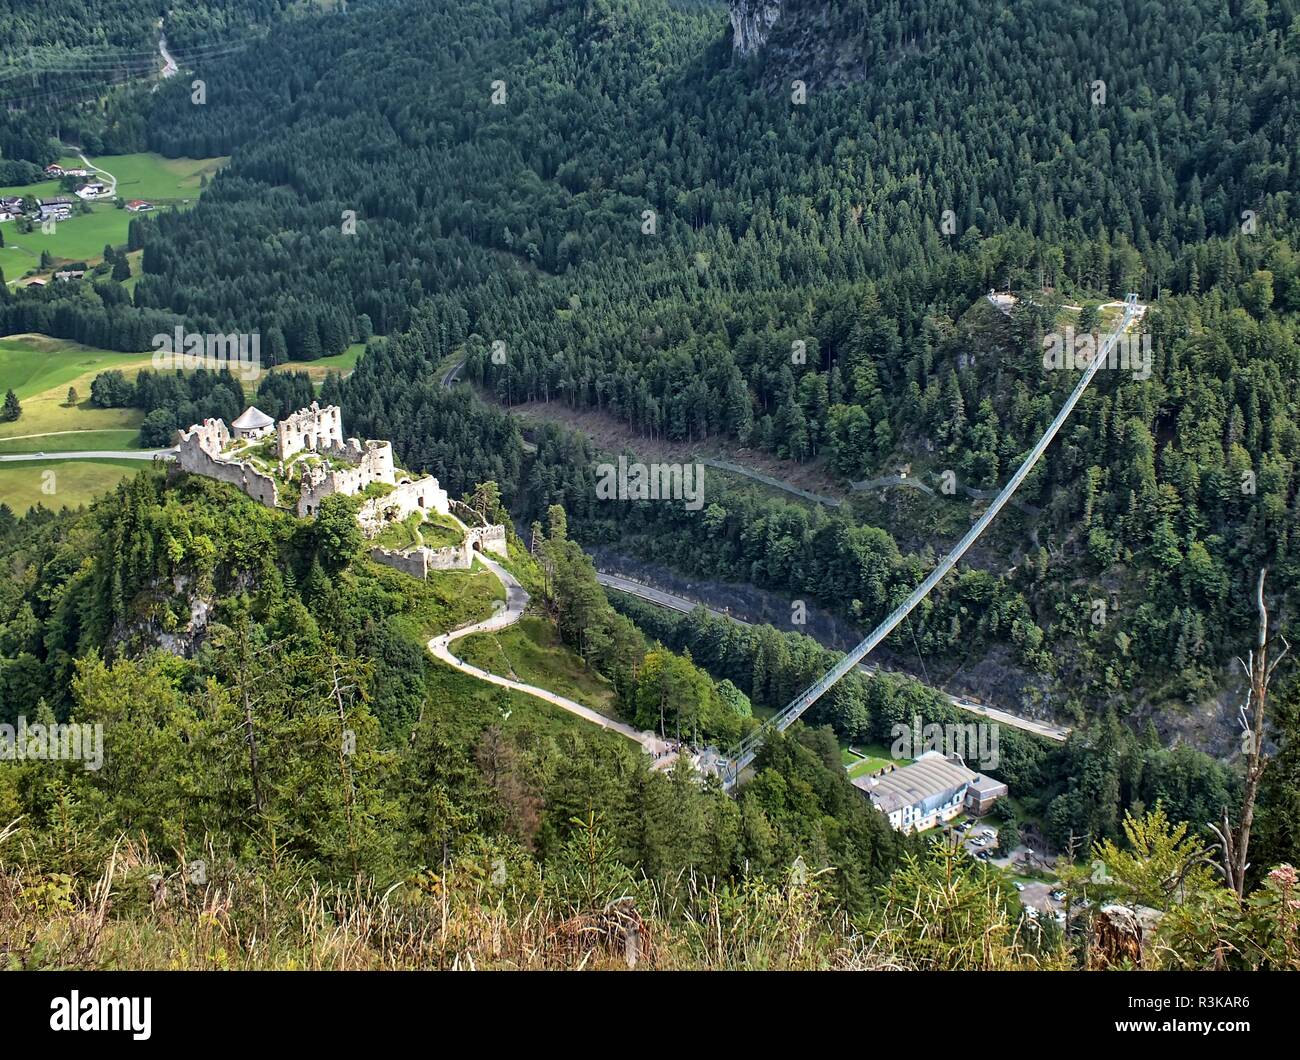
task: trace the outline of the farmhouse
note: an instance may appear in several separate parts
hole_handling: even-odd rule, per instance
[[[952,819],[964,811],[979,815],[986,813],[993,803],[1008,792],[1006,784],[969,770],[957,755],[946,756],[934,750],[922,755],[913,763],[871,776],[858,777],[852,781],[889,820],[892,827],[904,832],[919,832]]]
[[[78,189],[75,193],[78,197],[84,200],[90,200],[99,198],[105,195],[108,190],[107,186],[99,182],[89,182]]]
[[[132,200],[125,205],[128,212],[142,212],[154,210],[153,204],[147,201],[141,200]]]
[[[71,218],[73,207],[73,202],[70,198],[60,196],[39,200],[37,216],[40,221],[53,220],[65,220]]]

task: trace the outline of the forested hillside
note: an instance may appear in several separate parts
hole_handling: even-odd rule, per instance
[[[193,49],[241,35],[239,50],[201,58],[202,102],[186,77],[96,97],[21,105],[0,121],[0,160],[27,181],[67,143],[230,161],[191,206],[136,216],[129,230],[139,276],[0,291],[0,334],[40,332],[111,350],[146,350],[156,332],[257,333],[266,366],[367,349],[350,375],[326,377],[318,398],[341,405],[351,435],[392,439],[401,465],[434,474],[454,497],[493,481],[521,537],[511,556],[562,643],[613,687],[623,718],[727,745],[834,660],[805,636],[607,602],[579,545],[606,545],[696,578],[756,585],[870,628],[907,597],[1039,439],[1079,377],[1044,363],[1045,337],[1109,331],[1127,293],[1139,296],[1144,371],[1102,371],[998,525],[882,648],[950,676],[985,664],[1004,673],[1020,710],[1074,726],[1062,746],[1010,731],[1002,770],[1024,816],[1056,850],[1105,851],[1120,898],[1169,912],[1161,944],[1170,966],[1295,964],[1285,913],[1295,879],[1267,872],[1295,858],[1300,694],[1289,663],[1276,677],[1248,903],[1236,904],[1204,868],[1209,826],[1242,804],[1238,671],[1253,634],[1260,569],[1278,634],[1300,641],[1300,219],[1300,8],[1295,0],[1184,0],[1175,12],[1153,0],[930,0],[917,4],[782,0],[770,35],[738,55],[726,5],[655,0],[397,0],[393,3],[192,5],[174,32]],[[143,791],[121,773],[0,773],[0,824],[25,813],[41,826],[22,866],[89,879],[124,832],[147,837],[139,878],[199,842],[235,893],[317,879],[347,917],[388,916],[348,885],[415,884],[404,912],[442,951],[360,946],[362,964],[448,963],[445,896],[454,893],[466,952],[489,935],[481,905],[498,861],[510,866],[512,914],[493,912],[496,935],[546,923],[545,943],[521,941],[511,960],[565,963],[560,928],[633,891],[664,937],[664,967],[745,963],[706,940],[781,904],[774,965],[1060,967],[1081,959],[1052,929],[1028,940],[1005,883],[892,832],[846,781],[837,741],[884,742],[896,720],[955,718],[947,700],[910,682],[849,676],[786,737],[770,740],[736,801],[685,773],[657,774],[626,747],[434,665],[422,649],[429,635],[491,608],[470,580],[448,595],[362,560],[341,508],[313,524],[268,512],[215,484],[148,471],[86,513],[0,512],[0,718],[38,702],[43,716],[114,720],[114,753],[151,768]],[[595,465],[611,455],[563,420],[594,418],[627,454],[705,450],[817,477],[843,502],[832,508],[710,473],[703,507],[599,500]],[[253,396],[275,415],[310,397],[306,377],[269,375],[256,391],[208,373],[181,378],[98,378],[94,402],[143,409],[151,443],[196,416],[231,413]],[[119,2],[95,22],[72,2],[38,25],[21,11],[4,31],[13,46],[153,48],[154,4]],[[906,909],[922,893],[992,948],[978,960],[925,947]],[[291,937],[317,915],[287,903],[231,930]],[[249,688],[265,698],[264,767],[248,756]],[[1165,854],[1197,869],[1167,889],[1146,868]],[[366,756],[350,765],[331,750],[339,723],[365,741]],[[855,487],[884,477],[911,478],[929,495]],[[522,433],[517,405],[551,420]],[[428,895],[445,899],[443,924],[430,928]],[[304,937],[275,960],[317,952]],[[780,949],[806,927],[816,944]]]
[[[30,293],[3,309],[5,325],[129,349],[178,314],[197,330],[259,329],[271,361],[333,354],[371,332],[397,337],[335,393],[370,432],[395,437],[409,462],[455,476],[432,378],[443,356],[463,348],[468,372],[507,404],[532,400],[601,411],[626,427],[629,442],[722,440],[821,466],[845,482],[891,472],[902,462],[981,490],[1001,483],[1046,425],[1074,377],[1041,370],[1041,340],[1077,302],[1079,329],[1101,326],[1095,307],[1132,289],[1150,302],[1151,378],[1108,373],[1089,394],[1024,498],[1043,514],[990,570],[965,573],[939,593],[914,631],[926,655],[1007,643],[1031,681],[1066,679],[1053,709],[1087,713],[1089,702],[1195,702],[1223,685],[1225,662],[1251,622],[1245,588],[1267,563],[1274,593],[1295,593],[1297,317],[1300,289],[1294,219],[1297,37],[1286,2],[1231,13],[1206,2],[1182,19],[1152,18],[1148,5],[1107,3],[1083,20],[1066,4],[934,3],[908,15],[849,7],[829,29],[860,37],[863,74],[793,102],[761,57],[733,63],[724,10],[646,2],[583,5],[440,5],[367,10],[364,47],[351,14],[323,17],[211,67],[209,103],[195,107],[183,85],[165,86],[148,105],[150,147],[199,156],[235,151],[235,160],[194,210],[134,222],[145,268],[130,306]],[[721,573],[821,600],[868,625],[920,577],[926,557],[900,555],[889,534],[918,535],[901,521],[782,510],[776,533],[759,534],[749,502],[717,495],[705,515],[596,504],[582,455],[566,448],[556,469],[545,447],[515,498],[534,512],[562,500],[589,541],[654,529],[659,557],[704,567],[699,539],[727,541]],[[494,443],[469,445],[477,475],[515,482],[515,452]],[[1006,321],[968,308],[992,286],[1030,293]],[[1103,631],[1089,625],[1090,599],[1115,592],[1123,606]]]
[[[0,131],[0,185],[22,183],[36,178],[17,179],[15,166],[23,160],[44,165],[58,159],[58,139],[81,144],[93,153],[141,150],[147,129],[141,112],[164,63],[159,48],[161,34],[167,40],[170,54],[184,70],[200,71],[215,57],[244,54],[267,28],[283,20],[313,15],[335,5],[311,0],[67,0],[49,4],[26,3],[21,0],[0,0],[0,103],[6,112]]]
[[[779,884],[796,856],[835,873],[822,890],[839,908],[864,911],[903,853],[920,847],[889,829],[844,778],[833,738],[824,730],[772,748],[763,761],[766,784],[738,802],[684,768],[657,774],[629,743],[435,665],[422,647],[426,637],[490,612],[495,581],[482,573],[443,573],[425,583],[361,558],[354,500],[335,495],[310,523],[267,509],[223,483],[145,471],[86,512],[54,515],[38,510],[18,521],[0,504],[0,724],[65,720],[104,725],[104,769],[86,771],[79,762],[6,761],[0,771],[0,818],[25,821],[24,834],[42,838],[4,856],[40,872],[91,873],[123,834],[168,858],[187,850],[227,882],[265,871],[338,883],[364,876],[380,887],[443,869],[451,856],[510,863],[523,894],[546,872],[549,897],[583,911],[593,896],[549,889],[579,885],[561,865],[594,837],[602,846],[599,870],[621,884],[654,887],[665,901],[682,892],[682,872]],[[660,679],[635,628],[608,609],[578,612],[591,562],[563,536],[561,514],[543,562],[562,631],[593,641],[602,622],[611,629],[609,655],[587,653],[616,678],[632,704]],[[514,558],[530,581],[539,576],[525,552]]]

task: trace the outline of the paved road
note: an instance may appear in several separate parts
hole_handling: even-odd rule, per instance
[[[107,430],[113,430],[114,428],[89,428],[85,429],[66,430],[22,435],[7,435],[0,438],[0,442],[67,435],[81,433],[101,433]]]
[[[601,727],[618,733],[638,743],[648,753],[660,756],[652,768],[663,769],[671,767],[676,755],[667,754],[667,744],[651,734],[610,718],[584,705],[543,688],[500,676],[474,666],[456,656],[449,647],[455,641],[474,634],[501,630],[519,622],[530,596],[508,570],[479,553],[476,557],[494,574],[506,589],[507,597],[505,606],[485,620],[434,637],[428,643],[428,648],[435,657],[461,671],[483,681],[540,698]]]
[[[152,460],[158,457],[168,459],[175,458],[175,448],[151,450],[107,450],[71,451],[44,453],[0,454],[0,462],[63,460],[109,459]]]
[[[465,362],[465,358],[463,357],[449,368],[442,378],[441,383],[442,388],[449,387],[455,382],[457,377]]]
[[[653,604],[688,614],[697,606],[705,606],[710,614],[745,625],[752,624],[692,600],[612,573],[598,572],[597,578],[602,585],[637,597]],[[1059,726],[1021,717],[1004,710],[966,700],[926,685],[946,698],[955,706],[1014,728],[1021,729],[1057,742],[1064,742],[1071,731],[1069,727]],[[888,672],[925,684],[914,676],[896,671],[888,671],[871,663],[863,662],[857,667],[865,673]]]

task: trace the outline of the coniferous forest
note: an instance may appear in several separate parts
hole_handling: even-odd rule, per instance
[[[1300,858],[1300,680],[1289,655],[1270,673],[1262,742],[1250,731],[1263,697],[1250,683],[1262,600],[1273,659],[1300,638],[1300,5],[1294,0],[1180,0],[678,3],[667,0],[363,0],[326,4],[49,1],[38,9],[0,3],[0,86],[41,60],[0,118],[0,184],[30,185],[69,148],[229,161],[193,203],[134,216],[125,247],[138,272],[0,290],[0,336],[36,334],[132,354],[173,330],[260,335],[263,376],[106,370],[93,380],[92,407],[142,412],[141,445],[164,448],[188,425],[256,406],[277,419],[315,400],[340,406],[350,436],[392,440],[397,460],[508,527],[506,567],[527,591],[545,646],[626,725],[725,751],[786,705],[840,657],[796,624],[741,624],[703,607],[681,614],[602,587],[590,552],[708,587],[812,605],[853,631],[869,631],[907,598],[1019,467],[1080,379],[1044,359],[1054,335],[1106,334],[1136,296],[1139,364],[1100,372],[999,521],[878,650],[891,673],[851,672],[786,732],[770,735],[738,791],[680,764],[660,771],[617,736],[439,663],[424,646],[505,600],[472,572],[413,579],[373,561],[345,497],[304,521],[177,469],[144,469],[88,508],[0,507],[0,721],[105,722],[104,769],[0,762],[0,959],[18,967],[464,967],[597,967],[941,969],[1300,969],[1293,867]],[[1061,741],[1002,725],[998,846],[1051,852],[1064,920],[1027,914],[1012,876],[939,837],[894,829],[845,774],[850,748],[887,749],[898,725],[971,721],[938,686],[1070,731]],[[709,465],[702,505],[608,501],[597,489],[599,464],[628,458],[730,460],[807,489],[779,488]],[[1120,954],[1096,925],[1107,905],[1155,916],[1144,948]],[[159,17],[185,75],[142,80],[128,58],[156,48]],[[120,934],[88,934],[107,863]],[[521,633],[496,646],[518,676],[541,654]],[[365,346],[354,367],[312,379],[311,364]],[[1231,848],[1249,840],[1249,861],[1233,879]],[[626,917],[638,923],[637,960],[628,959]]]

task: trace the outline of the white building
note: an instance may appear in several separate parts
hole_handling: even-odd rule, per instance
[[[231,426],[234,438],[256,439],[269,434],[274,426],[274,420],[269,416],[254,406],[250,406],[244,413],[232,422]]]
[[[895,767],[872,776],[858,777],[851,782],[865,793],[875,807],[886,815],[892,827],[901,831],[919,832],[953,819],[963,812],[982,815],[1001,797],[1008,793],[1007,786],[1001,782],[969,770],[957,756],[947,757],[936,751],[928,751],[908,766]]]

